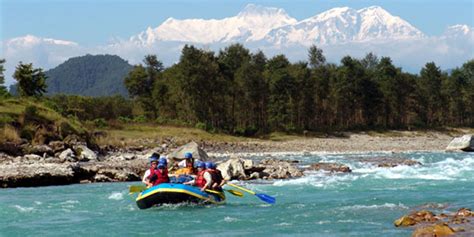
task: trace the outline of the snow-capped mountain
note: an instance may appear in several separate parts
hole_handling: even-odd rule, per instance
[[[136,36],[131,37],[131,41],[143,45],[149,45],[161,41],[171,41],[199,43],[253,42],[258,41],[279,45],[292,43],[306,45],[314,43],[321,44],[330,44],[356,41],[406,39],[420,38],[424,37],[422,32],[399,17],[393,16],[382,8],[375,6],[357,10],[347,7],[335,8],[301,21],[292,18],[282,9],[258,6],[250,4],[236,16],[217,20],[190,19],[180,20],[170,18],[154,29],[150,28]]]
[[[357,10],[348,7],[334,8],[310,18],[301,21],[295,24],[289,25],[272,30],[265,38],[268,41],[278,45],[296,43],[307,45],[314,44],[332,44],[350,42],[357,42],[373,40],[393,40],[421,38],[425,35],[419,30],[400,18],[392,15],[380,7],[374,6]]]
[[[471,39],[474,39],[474,28],[467,25],[463,25],[459,24],[458,25],[454,25],[447,28],[442,36],[448,38],[452,38],[467,37]]]
[[[159,41],[175,41],[199,43],[231,42],[234,41],[254,41],[262,39],[270,30],[284,25],[297,23],[296,19],[289,17],[283,9],[269,7],[265,7],[249,4],[237,16],[226,18],[220,20],[212,19],[208,20],[200,19],[189,19],[181,20],[169,18],[163,23],[155,29],[150,28],[136,36],[131,37],[131,41],[144,45],[149,45]]]

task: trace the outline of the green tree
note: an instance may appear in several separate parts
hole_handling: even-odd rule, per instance
[[[144,62],[145,66],[141,65],[136,65],[128,74],[126,78],[125,76],[124,82],[130,96],[138,101],[144,110],[147,117],[155,120],[158,116],[158,111],[153,96],[153,91],[155,87],[156,82],[159,78],[161,74],[164,69],[162,62],[158,60],[156,55],[146,55],[143,62]]]
[[[443,114],[443,110],[444,104],[441,92],[441,88],[443,75],[440,69],[434,62],[431,62],[426,64],[424,68],[421,69],[420,76],[420,86],[426,108],[426,122],[428,126],[436,126],[441,124]]]
[[[4,97],[8,95],[8,92],[5,86],[4,85],[5,81],[4,72],[5,71],[4,67],[5,59],[0,59],[0,97]]]
[[[312,68],[317,68],[325,64],[326,63],[326,59],[323,53],[323,50],[314,45],[312,45],[309,49],[308,54],[309,60],[309,64],[311,67]]]
[[[18,91],[20,96],[42,96],[46,91],[47,86],[46,81],[47,78],[41,68],[33,68],[33,64],[24,64],[20,62],[15,71],[13,76],[16,81],[17,79],[18,85]]]

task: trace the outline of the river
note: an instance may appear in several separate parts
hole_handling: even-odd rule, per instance
[[[139,211],[134,201],[135,196],[128,194],[128,186],[139,183],[103,183],[26,188],[0,189],[0,236],[264,236],[409,236],[413,230],[409,228],[395,228],[392,221],[413,210],[430,208],[438,213],[444,211],[454,211],[462,207],[474,209],[474,153],[415,152],[395,154],[399,157],[408,158],[422,162],[422,166],[400,166],[392,168],[379,168],[359,160],[392,155],[387,153],[281,155],[277,158],[285,159],[300,160],[302,165],[318,161],[343,163],[351,167],[353,173],[330,175],[318,172],[309,174],[303,178],[270,182],[244,182],[240,184],[259,193],[263,193],[276,197],[277,203],[273,205],[264,203],[256,197],[248,194],[241,198],[228,194],[227,204],[218,206],[176,205],[163,206]]]

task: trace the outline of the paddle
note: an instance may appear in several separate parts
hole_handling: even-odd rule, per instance
[[[243,193],[240,192],[236,190],[222,189],[230,193],[235,196],[242,197],[244,196]]]
[[[260,193],[256,193],[252,191],[236,185],[231,183],[227,183],[227,185],[234,187],[249,193],[254,195],[258,197],[261,200],[268,203],[273,204],[277,201],[276,200],[274,197],[264,194]]]
[[[132,185],[130,186],[129,187],[129,192],[130,194],[138,192],[141,192],[147,189],[147,187],[142,185]]]

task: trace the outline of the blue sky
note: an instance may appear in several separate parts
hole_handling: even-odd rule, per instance
[[[251,1],[223,0],[190,1],[180,0],[155,1],[149,0],[0,0],[1,16],[0,15],[1,25],[0,38],[3,40],[28,34],[44,37],[74,41],[84,46],[89,46],[107,43],[115,37],[125,39],[142,31],[149,26],[156,27],[169,17],[181,19],[188,18],[222,18],[236,15],[240,11],[249,3],[280,8],[284,8],[289,15],[299,20],[312,16],[334,7],[348,6],[357,9],[374,5],[381,6],[392,14],[403,18],[428,35],[440,35],[447,26],[458,24],[467,24],[474,27],[474,0],[386,0],[382,1],[352,0],[341,1],[327,0],[309,1],[305,0]]]

